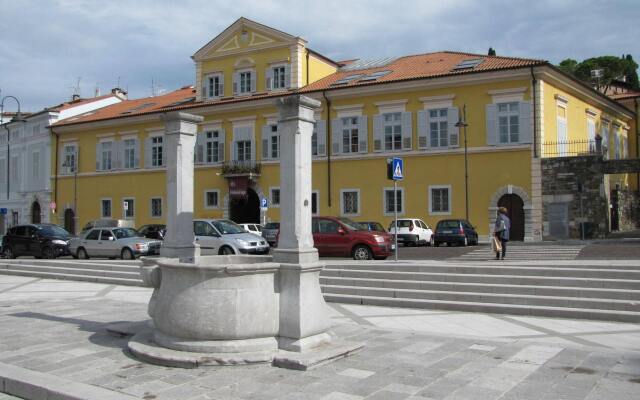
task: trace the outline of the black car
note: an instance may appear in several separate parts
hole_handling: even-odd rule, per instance
[[[70,255],[68,245],[72,235],[62,227],[52,224],[30,224],[15,226],[9,229],[3,240],[3,256],[6,258],[15,258],[21,256],[33,256],[37,258],[54,258],[65,255]]]
[[[445,243],[449,246],[453,244],[459,244],[465,246],[478,244],[478,235],[474,227],[467,220],[459,219],[448,219],[439,221],[436,226],[435,231],[431,238],[432,245],[437,246],[443,243]]]
[[[138,231],[141,236],[152,239],[163,240],[166,234],[166,225],[162,224],[151,224],[147,225],[144,225],[139,228]]]
[[[368,221],[366,222],[359,222],[359,223],[370,231],[387,232],[383,226],[383,225],[378,222]]]

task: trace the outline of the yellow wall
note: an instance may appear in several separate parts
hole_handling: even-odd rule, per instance
[[[320,58],[309,52],[309,81],[305,84],[309,84],[319,80],[337,71],[337,68],[333,65],[326,62]],[[306,58],[303,62],[303,67],[307,68],[306,67]],[[306,81],[306,70],[303,74]]]

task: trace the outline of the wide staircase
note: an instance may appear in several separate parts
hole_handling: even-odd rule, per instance
[[[640,263],[604,261],[555,261],[552,265],[543,261],[477,263],[469,262],[426,261],[420,262],[356,262],[349,260],[326,260],[327,264],[320,277],[321,288],[326,300],[332,302],[368,305],[543,316],[630,322],[640,322]],[[77,280],[108,284],[142,286],[139,270],[140,261],[104,260],[78,260],[68,259],[46,260],[26,259],[4,260],[0,261],[0,273],[45,278]]]
[[[431,309],[589,319],[628,322],[640,322],[640,263],[633,264],[628,262],[611,263],[594,261],[558,261],[552,266],[547,263],[537,261],[514,263],[498,261],[488,265],[455,262],[391,263],[331,263],[323,270],[320,280],[325,299],[331,302],[372,305]]]

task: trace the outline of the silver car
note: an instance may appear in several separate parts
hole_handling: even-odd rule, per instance
[[[79,237],[71,240],[69,247],[71,253],[75,258],[86,259],[90,257],[104,257],[113,258],[120,257],[123,259],[133,259],[138,256],[159,254],[160,247],[162,243],[161,241],[141,237],[135,229],[114,227],[116,228],[95,228],[86,232]]]
[[[203,254],[268,254],[269,250],[269,245],[264,238],[255,234],[246,232],[243,228],[230,220],[220,219],[198,219],[193,222],[196,241],[199,244]]]
[[[263,227],[262,232],[262,237],[266,239],[268,243],[272,246],[274,246],[277,240],[277,235],[279,231],[280,222],[269,222]]]

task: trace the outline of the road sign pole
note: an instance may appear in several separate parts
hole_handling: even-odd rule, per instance
[[[395,220],[394,224],[395,228],[394,232],[395,234],[395,260],[397,263],[398,259],[398,227],[397,223],[398,219],[397,190],[397,180],[394,180],[394,208]]]

